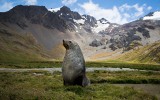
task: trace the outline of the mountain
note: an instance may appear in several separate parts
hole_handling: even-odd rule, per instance
[[[2,27],[0,28],[6,28],[6,32],[8,29],[19,32],[20,34],[31,33],[32,33],[36,40],[46,48],[49,50],[50,49],[58,43],[63,39],[68,38],[73,38],[80,37],[75,34],[76,33],[71,34],[71,33],[73,29],[67,22],[67,21],[60,17],[55,13],[49,11],[43,6],[24,6],[21,5],[17,6],[8,11],[9,12],[0,13],[0,22]]]
[[[30,33],[22,34],[20,34],[15,31],[7,29],[2,29],[2,26],[0,29],[0,62],[6,62],[10,61],[8,62],[24,61],[28,61],[33,60],[31,61],[42,60],[50,59],[52,58],[50,54],[45,50],[42,47],[37,41],[34,36]]]
[[[61,8],[59,12],[54,13],[49,11],[43,6],[27,6],[19,5],[6,12],[1,12],[0,15],[0,26],[1,40],[1,44],[5,44],[5,42],[6,41],[12,41],[8,44],[12,46],[12,42],[14,43],[15,39],[24,45],[21,49],[21,53],[25,47],[29,45],[29,44],[22,43],[23,42],[20,38],[20,37],[25,38],[27,34],[31,34],[34,39],[37,43],[37,45],[41,47],[43,49],[39,49],[39,51],[47,51],[47,55],[49,55],[53,58],[56,58],[53,52],[58,45],[62,44],[62,40],[65,39],[75,40],[76,41],[80,43],[78,44],[84,44],[84,40],[88,38],[92,38],[92,37],[91,33],[89,33],[87,28],[84,29],[83,26],[80,21],[85,19],[82,16],[76,12],[71,11],[68,7],[65,6]],[[7,48],[11,50],[6,53],[11,53],[10,51],[16,47],[9,47]],[[6,34],[10,33],[13,34],[10,39]],[[85,25],[87,26],[88,23],[86,19]],[[70,21],[70,17],[74,18]],[[65,15],[61,16],[61,14],[62,13]],[[7,39],[5,40],[4,42],[3,38]],[[26,48],[26,52],[27,50],[29,48]],[[12,51],[14,52],[16,56],[16,52]],[[69,15],[69,17],[65,17]],[[15,44],[13,45],[17,45],[19,44]],[[91,23],[88,24],[91,25]],[[55,50],[59,52],[60,51]]]
[[[64,55],[65,51],[62,45],[62,40],[64,39],[73,40],[77,42],[81,47],[85,57],[85,59],[90,60],[94,59],[104,59],[109,58],[108,53],[114,57],[116,57],[124,53],[130,52],[136,48],[143,48],[144,46],[152,44],[160,40],[160,20],[151,18],[157,16],[157,12],[151,13],[138,20],[122,25],[109,22],[106,18],[97,19],[92,16],[88,15],[82,15],[77,12],[73,11],[69,7],[64,6],[58,10],[54,11],[53,9],[48,10],[45,6],[30,6],[18,5],[6,12],[0,12],[0,44],[1,50],[0,48],[1,55],[0,59],[4,61],[8,59],[8,55],[10,56],[9,58],[14,59],[14,57],[18,58],[27,59],[62,59]],[[150,19],[145,20],[149,15]],[[104,57],[100,57],[101,54]],[[98,57],[95,55],[99,55]]]
[[[112,49],[113,51],[117,49],[123,48],[123,51],[127,51],[131,49],[133,49],[133,45],[136,46],[145,46],[145,45],[153,43],[159,40],[160,40],[160,28],[160,12],[158,11],[154,12],[152,12],[143,17],[139,20],[134,21],[123,25],[111,24],[110,24],[104,31],[98,32],[104,36],[110,37],[108,43],[108,47]]]
[[[133,22],[132,22],[122,25],[118,27],[116,27],[113,29],[112,30],[109,28],[106,29],[105,34],[111,36],[110,43],[110,48],[114,50],[120,48],[125,48],[126,50],[131,49],[130,46],[131,44],[135,42],[139,42],[141,46],[142,45],[145,45],[156,42],[157,41],[160,39],[160,32],[159,34],[160,28],[160,23],[159,25],[160,21],[158,20],[155,21],[151,20],[138,20]]]
[[[144,20],[160,20],[160,11],[155,11],[157,12],[151,12],[142,18]]]
[[[70,25],[74,30],[78,32],[77,30],[82,30],[82,28],[87,32],[97,32],[97,33],[103,30],[105,30],[106,26],[107,28],[110,23],[111,22],[109,22],[104,18],[97,20],[92,16],[88,15],[81,15],[77,12],[71,11],[70,8],[69,8],[65,6],[64,5],[61,9],[56,12],[55,12],[58,16],[66,21],[67,21],[68,25]]]
[[[8,22],[13,24],[17,24],[19,27],[23,29],[28,27],[27,23],[38,24],[40,24],[47,28],[54,29],[52,28],[56,28],[60,31],[65,31],[63,30],[68,29],[67,25],[66,25],[64,20],[60,19],[59,18],[56,14],[50,12],[43,6],[24,6],[20,5],[18,6],[17,6],[7,12],[4,13],[0,13],[0,22],[4,23]],[[54,24],[52,23],[56,23],[56,25]]]

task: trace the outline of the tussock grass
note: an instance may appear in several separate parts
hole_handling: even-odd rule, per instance
[[[26,72],[24,73],[0,73],[0,99],[3,100],[10,100],[8,99],[15,100],[26,100],[30,99],[35,100],[45,100],[43,99],[50,100],[91,100],[105,100],[103,99],[112,100],[156,100],[158,99],[154,96],[144,93],[141,91],[134,90],[134,88],[124,87],[119,87],[106,83],[97,84],[95,83],[87,87],[75,86],[63,86],[62,78],[60,73],[58,72],[52,74],[44,72],[41,72],[42,75],[36,76],[38,75],[33,74],[33,72]],[[89,78],[94,78],[91,74]]]
[[[147,72],[129,71],[120,71],[116,72],[102,71],[95,71],[92,73],[88,73],[88,75],[91,79],[91,82],[94,83],[116,83],[127,84],[125,83],[130,84],[160,84],[160,73],[158,72],[153,72],[149,71]]]

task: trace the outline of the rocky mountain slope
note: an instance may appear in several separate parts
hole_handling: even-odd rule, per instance
[[[109,47],[113,50],[119,49],[120,48],[124,48],[124,50],[128,50],[133,49],[133,46],[144,46],[144,45],[153,43],[159,40],[160,38],[160,22],[159,20],[153,21],[155,20],[138,20],[136,21],[122,25],[113,29],[110,32],[110,30],[108,27],[106,30],[103,34],[111,36],[110,43]]]
[[[71,11],[69,7],[64,6],[57,11],[51,11],[47,9],[43,6],[27,6],[19,5],[6,12],[0,12],[0,31],[1,55],[4,54],[1,59],[5,58],[5,55],[8,54],[16,55],[18,53],[21,53],[21,55],[26,55],[26,54],[38,56],[37,58],[62,59],[64,55],[65,50],[62,45],[62,40],[67,39],[76,41],[81,47],[83,52],[86,59],[97,58],[93,55],[97,55],[105,53],[107,55],[103,58],[109,58],[108,53],[115,57],[131,50],[135,48],[142,47],[146,45],[154,43],[160,40],[160,21],[157,16],[157,12],[155,13],[151,13],[144,17],[140,19],[123,25],[121,25],[107,21],[105,18],[97,19],[92,16],[88,15],[81,15],[77,12]],[[12,46],[6,46],[10,44]],[[18,51],[16,53],[15,49]]]
[[[140,62],[147,63],[153,63],[158,62],[159,64],[160,58],[160,41],[156,41],[158,42],[153,43],[137,49],[132,50],[123,54],[116,58],[116,60],[126,61],[130,61],[138,63]],[[133,56],[130,56],[131,55]]]

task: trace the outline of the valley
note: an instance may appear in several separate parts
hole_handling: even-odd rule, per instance
[[[132,62],[147,63],[159,63],[160,60],[159,55],[160,27],[159,20],[147,20],[142,18],[138,20],[128,23],[121,25],[114,23],[109,22],[104,18],[97,20],[93,16],[87,15],[81,15],[77,12],[71,11],[69,7],[64,6],[56,12],[52,11],[48,11],[44,6],[27,6],[19,5],[6,12],[0,13],[0,27],[1,55],[0,57],[1,61],[12,60],[12,59],[16,60],[27,60],[31,59],[44,60],[62,60],[64,56],[65,50],[62,44],[62,40],[65,39],[76,41],[80,46],[85,57],[86,61],[107,60],[115,60],[119,59],[125,61],[127,60]],[[125,58],[125,56],[131,52],[135,52],[142,53],[143,50],[146,50],[145,59],[139,60],[142,59],[135,54],[130,58]],[[156,48],[156,52],[150,57],[149,50]],[[10,16],[12,17],[5,17]],[[15,56],[20,55],[17,57]]]
[[[96,99],[103,100],[105,99],[110,100],[158,100],[160,99],[160,41],[160,17],[157,17],[160,11],[153,12],[141,18],[122,25],[110,22],[106,18],[97,19],[93,16],[89,15],[82,15],[78,12],[72,11],[69,7],[65,6],[56,11],[52,9],[48,9],[44,6],[28,5],[18,5],[6,12],[0,12],[0,100],[21,100],[25,99],[42,100],[46,99],[57,100],[80,100],[85,99],[98,100]],[[73,86],[63,86],[63,82],[61,70],[63,59],[66,52],[62,42],[64,39],[67,40],[76,41],[80,46],[86,62],[87,75],[91,81],[91,85],[87,87]]]

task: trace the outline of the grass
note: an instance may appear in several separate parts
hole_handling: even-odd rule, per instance
[[[112,61],[110,60],[115,60],[117,63],[117,61],[120,62],[127,62],[138,63],[142,63],[151,64],[149,63],[156,64],[160,64],[160,41],[157,41],[157,42],[150,44],[146,44],[148,45],[136,47],[132,49],[129,51],[124,51],[123,53],[119,54],[119,53],[123,51],[119,50],[118,50],[110,52],[101,52],[97,54],[92,54],[94,55],[90,56],[90,60],[91,59],[95,61],[100,59],[98,58],[102,58],[105,59],[106,57],[106,61],[108,60]],[[117,54],[115,53],[120,52]]]
[[[36,40],[32,34],[33,33],[20,34],[16,32],[15,32],[12,30],[6,30],[8,31],[1,29],[0,30],[0,61],[6,62],[10,61],[8,62],[15,62],[30,61],[34,61],[35,59],[39,60],[43,60],[48,59],[50,58],[50,54],[39,44],[36,41]]]
[[[98,58],[103,58],[104,57],[111,56],[116,53],[118,52],[116,51],[112,51],[114,52],[102,52],[91,56],[91,57],[89,58],[94,60]]]
[[[100,61],[98,62],[88,62],[87,61],[86,66],[91,67],[104,67],[119,68],[129,68],[143,70],[149,70],[160,71],[160,65],[158,64],[148,64],[134,63],[119,62],[117,61],[116,63],[115,61],[113,62]]]
[[[66,51],[62,43],[61,43],[57,45],[51,50],[51,54],[55,56],[53,57],[56,59],[62,60],[64,58],[65,52]]]
[[[87,87],[73,86],[63,86],[62,78],[60,73],[56,72],[52,74],[47,72],[35,72],[31,71],[33,72],[17,73],[0,73],[0,99],[3,100],[9,100],[7,99],[16,100],[21,100],[26,99],[26,100],[30,99],[35,100],[45,100],[43,99],[50,100],[99,100],[147,100],[156,100],[158,99],[154,96],[144,93],[141,91],[134,90],[134,88],[124,87],[118,87],[111,84],[105,83],[97,84],[99,83],[93,83],[89,86]],[[92,74],[100,75],[100,77],[105,77],[109,75],[106,73],[101,73],[97,72],[95,73],[88,73],[89,78],[92,80],[96,77]],[[114,72],[113,75],[114,77],[114,74],[119,74]],[[119,73],[120,74],[124,74],[123,73]],[[38,74],[33,74],[36,73]]]
[[[39,60],[43,58],[39,56],[39,58],[38,57],[38,55],[34,54],[32,54],[32,55],[28,53],[24,54],[23,52],[18,51],[14,52],[10,52],[2,50],[0,50],[0,62],[4,62],[8,63],[8,61],[11,62],[15,63],[18,62],[16,63],[21,62],[34,60],[32,61],[36,60],[34,59],[39,59]]]
[[[86,66],[89,67],[104,67],[119,68],[129,68],[143,70],[149,70],[160,71],[160,65],[156,64],[142,64],[134,63],[118,62],[116,63],[115,61],[113,62],[114,61],[110,62],[103,61],[99,62],[86,62]],[[0,62],[0,68],[54,68],[54,67],[56,68],[61,67],[62,63],[62,61],[27,61],[29,62],[25,61],[23,62]]]
[[[0,62],[0,67],[3,68],[56,68],[61,67],[62,63],[61,61],[31,61],[27,62],[26,61],[22,62]]]
[[[116,72],[102,71],[94,71],[94,73],[88,73],[88,75],[91,79],[91,82],[94,83],[113,83],[128,84],[160,84],[160,73],[158,72],[153,72],[149,71],[147,72],[131,71],[120,71]]]

